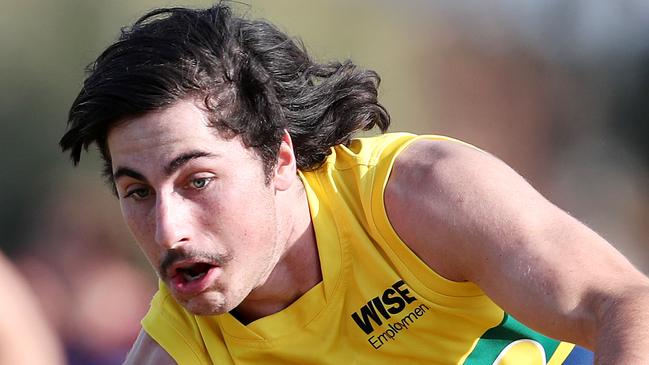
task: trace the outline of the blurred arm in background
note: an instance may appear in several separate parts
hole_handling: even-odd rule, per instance
[[[4,255],[0,254],[0,271],[2,298],[0,302],[0,365],[37,365],[50,364],[55,365],[64,364],[64,357],[61,345],[53,330],[49,326],[32,292],[27,283]]]

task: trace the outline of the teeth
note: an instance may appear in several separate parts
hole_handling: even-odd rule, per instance
[[[196,275],[191,275],[191,274],[187,272],[183,272],[183,276],[186,281],[191,281],[199,279],[203,277],[207,273],[203,272],[202,272]]]

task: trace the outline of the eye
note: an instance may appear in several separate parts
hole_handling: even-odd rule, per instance
[[[190,181],[189,186],[190,187],[199,190],[203,189],[208,186],[211,181],[212,181],[213,177],[200,177],[198,178],[194,178]]]
[[[126,198],[131,198],[135,200],[143,200],[147,198],[150,194],[150,189],[145,187],[141,187],[137,188],[134,188],[130,190],[127,191],[125,196],[123,197]]]

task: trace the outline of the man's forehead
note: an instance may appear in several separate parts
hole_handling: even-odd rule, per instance
[[[194,148],[201,149],[211,149],[218,146],[223,140],[215,133],[205,113],[190,101],[180,101],[167,108],[128,118],[118,122],[115,126],[108,131],[107,138],[107,144],[108,150],[113,160],[136,154],[143,154],[147,152],[157,152],[159,159],[163,156],[187,151]]]
[[[127,117],[117,121],[114,125],[108,132],[108,138],[122,130],[126,130],[128,135],[134,136],[141,134],[156,132],[160,133],[171,132],[174,134],[192,133],[199,129],[208,132],[211,124],[204,110],[199,107],[193,100],[181,100],[165,108]]]

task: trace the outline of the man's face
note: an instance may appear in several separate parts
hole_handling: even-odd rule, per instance
[[[254,289],[263,284],[279,259],[281,249],[277,242],[277,222],[274,179],[266,184],[261,160],[253,151],[244,147],[239,138],[224,139],[210,126],[204,112],[191,100],[178,102],[163,110],[126,120],[109,131],[108,142],[115,182],[124,219],[150,262],[178,302],[195,314],[216,314],[232,310]]]

